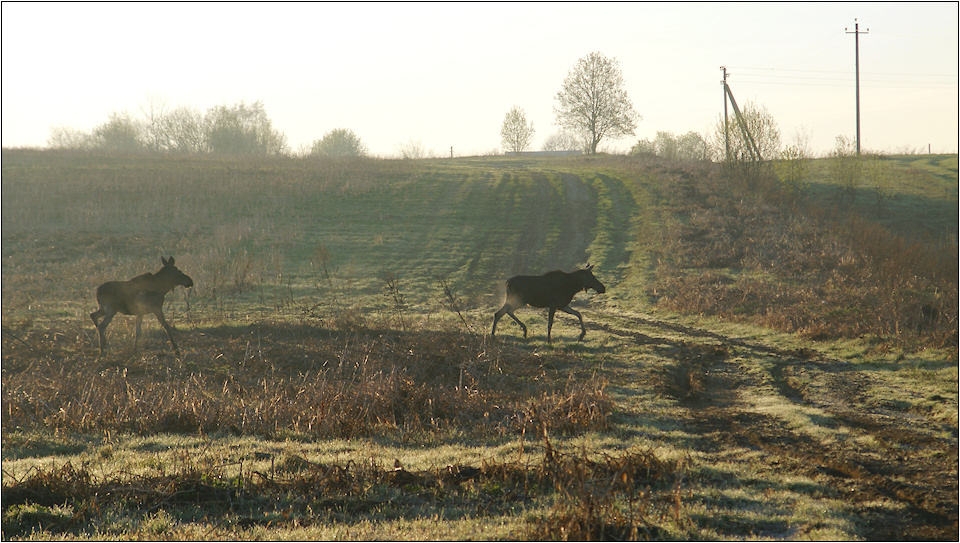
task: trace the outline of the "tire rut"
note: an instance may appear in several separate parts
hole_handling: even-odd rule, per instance
[[[597,216],[596,196],[592,193],[579,176],[562,172],[561,177],[564,189],[561,214],[563,218],[559,237],[560,243],[556,257],[557,265],[564,268],[573,267],[587,260],[586,249],[592,240],[591,231],[596,224]]]
[[[868,540],[956,540],[958,534],[957,439],[944,438],[944,425],[918,417],[864,408],[855,392],[868,379],[846,362],[835,360],[809,349],[785,350],[718,334],[711,331],[642,318],[618,318],[622,325],[597,324],[606,332],[642,345],[669,346],[675,363],[666,365],[660,376],[662,391],[688,411],[687,421],[700,437],[700,448],[711,453],[733,445],[763,451],[779,464],[832,488],[849,502],[858,519],[858,534]],[[744,398],[745,392],[766,393],[771,384],[775,393],[794,406],[812,407],[825,414],[823,423],[835,430],[842,429],[852,437],[836,444],[790,429],[784,419],[755,410]],[[730,357],[734,353],[752,357],[768,368],[764,385],[756,375],[747,375]],[[653,328],[673,333],[673,337],[645,334],[640,328]],[[877,507],[876,502],[891,501],[900,504],[895,507]],[[810,380],[821,384],[817,388],[804,384]]]

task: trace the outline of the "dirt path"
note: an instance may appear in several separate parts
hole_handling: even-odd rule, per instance
[[[856,520],[856,534],[868,540],[956,540],[958,532],[958,452],[956,427],[917,412],[872,404],[863,393],[885,377],[808,349],[788,351],[695,328],[642,318],[618,319],[615,324],[602,324],[598,326],[623,340],[670,350],[670,362],[660,369],[655,391],[674,400],[687,416],[682,422],[697,439],[695,447],[703,451],[720,451],[734,447],[760,451],[767,464],[816,481],[849,503]]]
[[[584,262],[587,258],[586,249],[591,241],[591,230],[595,227],[597,216],[596,197],[584,183],[580,177],[569,173],[561,173],[565,192],[563,202],[561,232],[559,238],[562,242],[560,246],[561,253],[557,255],[557,263],[565,269],[574,267]]]

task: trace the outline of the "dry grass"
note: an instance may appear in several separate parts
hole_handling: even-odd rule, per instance
[[[948,532],[956,498],[949,485],[956,448],[955,402],[947,391],[957,374],[939,353],[902,357],[884,340],[814,344],[792,336],[787,347],[752,326],[722,323],[723,333],[675,324],[672,316],[630,318],[655,293],[664,306],[800,331],[813,338],[885,332],[907,346],[935,345],[956,332],[956,252],[949,239],[941,246],[847,216],[815,211],[771,189],[759,196],[712,177],[710,166],[650,165],[614,156],[552,162],[475,161],[315,163],[293,159],[246,161],[17,154],[4,151],[2,422],[4,438],[3,538],[182,539],[426,539],[863,538]],[[546,344],[542,337],[484,339],[494,306],[492,292],[514,267],[564,266],[598,256],[612,288],[587,315],[589,341]],[[99,358],[89,312],[96,283],[154,270],[159,253],[174,254],[198,287],[171,292],[166,307],[185,355],[173,359],[160,329],[148,318],[141,352],[133,352],[131,318],[111,326],[111,351]],[[869,504],[850,490],[851,480],[820,472],[809,460],[836,457],[832,435],[856,435],[841,451],[872,488]],[[885,493],[893,480],[945,505],[931,508]],[[753,397],[795,407],[791,417],[771,417]],[[829,361],[839,343],[856,343],[856,360]]]
[[[957,257],[956,232],[938,239],[907,237],[870,220],[780,192],[773,187],[751,192],[716,175],[703,180],[674,175],[661,193],[667,197],[668,221],[653,246],[658,264],[654,292],[663,308],[747,321],[820,339],[871,335],[894,339],[899,345],[913,349],[957,345]]]
[[[523,525],[512,536],[521,539],[593,540],[598,539],[647,539],[664,533],[682,518],[679,487],[684,467],[681,463],[666,463],[648,451],[627,451],[620,455],[556,452],[544,438],[541,458],[528,461],[485,461],[476,466],[458,464],[411,472],[398,463],[386,467],[377,462],[320,464],[295,456],[286,456],[263,471],[221,462],[207,454],[181,453],[175,461],[148,474],[101,474],[89,466],[67,463],[38,468],[17,479],[5,477],[3,487],[3,539],[20,538],[37,531],[48,536],[77,535],[89,537],[178,537],[173,525],[186,526],[190,509],[200,507],[205,513],[197,528],[206,529],[205,539],[215,532],[235,538],[253,526],[268,526],[272,529],[303,528],[334,521],[350,523],[363,519],[387,519],[406,516],[418,518],[437,514],[437,508],[447,510],[446,516],[481,517],[502,515],[515,508],[535,508],[540,501],[553,502],[553,509]],[[120,505],[128,513],[127,522],[118,527],[108,512]],[[157,533],[157,512],[165,517],[164,528]],[[607,513],[626,510],[620,517]]]
[[[674,528],[683,528],[684,520],[680,490],[680,475],[683,471],[682,464],[668,465],[650,452],[631,452],[616,457],[605,455],[600,459],[591,461],[586,453],[561,455],[550,449],[549,440],[546,444],[544,466],[559,498],[547,513],[536,518],[524,539],[535,540],[585,541],[625,541],[662,539],[668,535],[663,527],[672,524]]]
[[[359,328],[329,330],[308,324],[297,325],[261,323],[245,327],[216,327],[192,332],[183,343],[190,345],[183,361],[159,352],[132,353],[122,350],[104,357],[92,357],[85,338],[71,339],[42,332],[3,330],[3,430],[40,428],[80,432],[120,431],[144,434],[163,432],[204,433],[220,431],[267,436],[302,435],[323,438],[345,438],[397,431],[404,434],[453,433],[500,435],[535,427],[563,433],[604,428],[612,405],[600,380],[572,370],[576,356],[557,352],[542,356],[456,331],[407,331]]]

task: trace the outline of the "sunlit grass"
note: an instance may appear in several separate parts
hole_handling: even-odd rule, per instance
[[[4,486],[71,465],[101,483],[209,482],[218,492],[256,483],[264,493],[227,510],[202,502],[140,508],[105,502],[97,515],[82,504],[5,509],[4,538],[321,539],[521,539],[552,534],[567,521],[583,522],[591,529],[620,529],[639,518],[637,503],[648,506],[649,536],[667,539],[861,539],[868,523],[830,469],[866,469],[861,464],[814,466],[810,457],[861,453],[866,457],[911,449],[929,471],[956,445],[956,352],[950,348],[902,349],[887,333],[812,338],[750,318],[750,299],[729,305],[731,315],[694,308],[685,314],[661,302],[666,259],[657,246],[679,208],[704,203],[672,192],[677,176],[709,176],[708,166],[655,168],[621,157],[544,160],[315,161],[151,160],[47,154],[41,158],[3,152]],[[518,491],[507,477],[448,489],[380,483],[396,469],[430,478],[450,466],[499,467],[501,474],[548,474],[547,451],[597,463],[649,453],[668,480],[628,492],[591,493],[586,500],[557,488]],[[133,318],[118,317],[110,330],[112,352],[99,359],[92,325],[93,291],[98,283],[156,270],[160,255],[172,255],[197,286],[170,292],[165,307],[185,355],[173,358],[161,329],[147,316],[141,350],[133,351]],[[573,266],[594,262],[608,294],[577,296],[588,332],[579,343],[574,318],[558,314],[553,343],[546,342],[546,311],[527,308],[518,313],[531,330],[527,339],[507,320],[495,342],[486,336],[506,277]],[[374,468],[367,493],[302,500],[297,491],[273,497],[268,481],[306,481],[319,467]],[[332,412],[347,410],[347,392],[383,407],[371,417],[346,417],[349,433],[318,429],[314,402],[330,383],[340,387]],[[784,278],[769,268],[686,269],[744,286],[782,282],[783,289],[808,288],[801,278]],[[869,499],[883,519],[893,518],[904,502]],[[425,406],[447,403],[430,418],[410,394],[429,389]],[[141,415],[117,424],[117,413],[136,407]],[[584,398],[604,407],[601,417],[583,417],[593,412]],[[939,162],[911,166],[941,175]],[[46,527],[32,534],[15,516]],[[952,477],[947,468],[919,485]],[[718,283],[690,286],[710,295]],[[612,483],[586,477],[592,490]],[[778,440],[809,446],[796,452]]]

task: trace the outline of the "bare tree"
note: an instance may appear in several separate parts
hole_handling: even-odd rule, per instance
[[[47,144],[50,148],[57,149],[82,150],[87,151],[95,148],[95,139],[91,133],[78,130],[69,127],[61,126],[51,128]]]
[[[161,150],[180,153],[191,154],[199,153],[207,150],[204,129],[204,117],[199,111],[189,107],[179,107],[164,114],[160,117],[157,129]]]
[[[507,150],[519,153],[525,150],[530,144],[533,138],[534,132],[534,128],[532,122],[528,124],[523,109],[517,106],[513,106],[506,114],[501,129],[501,142],[504,148]]]
[[[403,159],[421,159],[426,158],[428,154],[427,151],[420,140],[414,140],[412,139],[399,147],[400,152]]]
[[[166,104],[160,99],[153,96],[149,96],[146,106],[141,106],[141,112],[145,118],[144,123],[144,141],[147,148],[154,152],[159,152],[165,150],[164,140],[164,136],[161,125],[166,113]]]
[[[765,177],[773,175],[771,160],[779,157],[781,146],[781,134],[778,125],[773,117],[765,107],[748,101],[742,108],[743,124],[747,134],[741,128],[738,122],[731,120],[727,125],[721,115],[717,120],[713,142],[716,155],[722,157],[726,156],[725,137],[729,142],[730,155],[722,161],[725,172],[746,182],[753,183]],[[755,148],[761,157],[755,157],[750,148]]]
[[[546,151],[582,151],[584,148],[584,141],[573,133],[564,130],[550,135],[544,141],[541,150]]]
[[[637,124],[641,117],[634,109],[624,87],[623,77],[616,60],[608,58],[595,51],[580,59],[564,80],[562,90],[555,96],[559,103],[554,111],[561,126],[584,136],[588,143],[588,148],[591,153],[596,153],[598,143],[605,137],[614,139],[633,134]]]
[[[199,110],[181,106],[171,110],[167,106],[162,100],[150,96],[146,105],[141,107],[141,111],[144,117],[144,137],[145,145],[153,152],[171,152],[189,154],[199,153],[206,150],[203,115]]]

